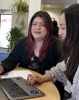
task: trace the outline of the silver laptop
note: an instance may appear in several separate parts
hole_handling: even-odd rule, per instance
[[[10,100],[8,98],[4,92],[1,86],[0,87],[0,100]]]
[[[23,99],[28,98],[38,97],[45,96],[45,93],[44,93],[40,90],[35,87],[36,86],[29,85],[27,81],[21,77],[12,77],[14,78],[10,78],[0,79],[0,97],[1,95],[1,93],[3,93],[3,97],[1,97],[0,98],[2,98],[2,100],[8,100],[8,99],[11,100],[19,100]],[[6,99],[3,99],[5,96]]]

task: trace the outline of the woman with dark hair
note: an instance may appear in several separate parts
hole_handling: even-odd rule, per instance
[[[30,75],[28,76],[28,80],[29,84],[34,84],[34,82],[36,82],[41,83],[45,81],[52,80],[54,78],[55,78],[60,81],[64,83],[65,84],[67,84],[69,91],[70,89],[71,95],[71,100],[79,100],[79,4],[74,4],[69,7],[63,10],[61,16],[60,15],[59,26],[59,34],[62,38],[63,40],[63,44],[61,49],[62,51],[62,55],[64,59],[65,60],[61,62],[56,65],[56,67],[52,67],[49,71],[45,71],[47,72],[41,77],[37,75]],[[30,80],[29,78],[30,76]]]
[[[0,74],[13,70],[17,65],[23,67],[23,68],[27,68],[35,71],[41,74],[44,74],[45,70],[49,70],[51,67],[56,65],[60,60],[60,53],[58,49],[58,42],[56,38],[52,36],[52,30],[53,30],[51,18],[47,12],[43,11],[39,11],[35,13],[31,19],[29,25],[28,32],[28,36],[22,39],[17,43],[12,51],[6,59],[1,62],[0,69]],[[62,96],[63,92],[64,89],[61,83],[56,81],[56,86],[57,84],[58,89],[60,89],[60,92]]]

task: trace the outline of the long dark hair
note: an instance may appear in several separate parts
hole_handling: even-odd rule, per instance
[[[79,61],[79,4],[74,4],[69,7],[63,10],[63,11],[61,12],[65,14],[66,26],[67,31],[65,40],[63,42],[62,50],[62,54],[64,58],[66,63],[67,63],[67,68],[66,72],[65,72],[67,77],[72,84],[73,82],[73,78],[75,74],[78,67]]]
[[[48,50],[51,46],[52,42],[53,44],[56,39],[52,36],[53,32],[53,31],[52,27],[53,29],[52,25],[52,21],[50,16],[47,12],[43,11],[39,11],[35,13],[31,19],[29,25],[28,31],[27,44],[29,55],[30,59],[33,55],[34,49],[34,39],[31,33],[31,29],[33,20],[37,17],[39,17],[43,19],[45,24],[45,26],[47,30],[47,34],[44,41],[43,45],[40,50],[39,55],[39,56],[42,60],[45,59],[46,54]]]

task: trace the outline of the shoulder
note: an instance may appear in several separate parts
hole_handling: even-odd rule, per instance
[[[23,42],[26,42],[26,37],[24,37],[17,42],[21,42],[19,43]]]
[[[58,47],[59,43],[59,40],[55,40],[52,44],[52,49]]]
[[[24,37],[18,41],[17,44],[18,45],[22,46],[22,45],[26,44],[26,37]]]
[[[26,37],[24,37],[18,41],[15,46],[15,48],[22,48],[26,46]]]
[[[57,39],[57,40],[54,41],[52,45],[52,47],[58,47],[60,49],[62,45],[62,41]]]
[[[52,44],[52,46],[51,50],[54,55],[56,56],[60,55],[58,56],[61,56],[61,52],[60,49],[61,51],[59,44],[60,46],[60,42],[61,41],[57,40]]]

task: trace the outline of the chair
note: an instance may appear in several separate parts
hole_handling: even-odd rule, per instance
[[[60,96],[61,100],[66,100],[71,98],[71,95],[67,87],[68,86],[64,86],[63,83],[62,83],[58,81],[56,81],[55,84],[60,94]]]
[[[7,53],[0,53],[0,62],[6,58],[7,58],[9,54]]]
[[[66,100],[71,98],[71,94],[66,85],[64,88],[64,95],[63,100]]]
[[[64,90],[64,95],[63,100],[66,100],[71,98],[71,94]]]

